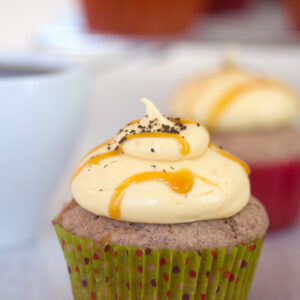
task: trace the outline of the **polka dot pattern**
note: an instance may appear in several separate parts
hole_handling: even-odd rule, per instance
[[[163,276],[163,278],[165,281],[169,281],[169,275],[165,273]]]
[[[253,244],[249,246],[249,251],[253,252],[256,248],[256,244]]]
[[[159,262],[160,266],[164,266],[166,263],[166,259],[162,258],[161,258]]]
[[[157,286],[156,281],[157,280],[153,279],[151,281],[151,285],[152,287],[156,287]]]
[[[143,268],[140,264],[137,268],[140,273],[143,273]]]
[[[239,290],[239,299],[246,299],[248,273],[252,271],[262,244],[261,240],[225,249],[204,249],[192,251],[172,251],[149,248],[138,248],[117,246],[110,244],[96,243],[82,239],[66,232],[57,230],[60,225],[55,224],[63,251],[67,260],[67,267],[71,280],[73,292],[81,295],[85,299],[109,299],[130,300],[134,299],[143,300],[148,299],[159,300],[163,299],[178,300],[198,299],[203,300],[211,300],[217,295],[225,295],[229,289],[233,299],[236,291]],[[119,287],[122,283],[125,288],[119,288],[117,293],[114,289],[115,285]]]
[[[88,286],[88,282],[86,280],[82,280],[81,283],[82,283],[82,287],[84,287],[84,288]]]
[[[100,256],[99,258],[99,255],[96,253],[93,254],[93,259],[95,260],[99,260]]]
[[[234,281],[234,275],[230,272],[229,271],[225,271],[224,273],[224,277],[228,279],[230,282],[233,281]]]
[[[191,270],[189,273],[189,276],[193,278],[196,278],[197,276],[197,274],[195,270]]]
[[[248,266],[248,262],[244,260],[242,260],[240,264],[240,268],[246,268]]]

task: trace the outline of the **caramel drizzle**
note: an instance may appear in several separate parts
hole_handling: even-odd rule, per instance
[[[177,134],[172,133],[158,132],[145,132],[143,133],[139,133],[126,136],[126,140],[129,140],[137,138],[147,138],[151,137],[158,138],[173,138],[177,140],[180,143],[181,147],[181,154],[185,156],[186,155],[190,152],[190,146],[188,142],[181,136]]]
[[[261,78],[263,79],[259,79],[241,84],[233,88],[220,99],[219,100],[213,108],[208,118],[207,125],[210,128],[215,128],[220,116],[228,106],[234,102],[238,97],[239,96],[247,92],[261,87],[271,86],[276,86],[283,89],[287,90],[287,88],[279,83],[269,79],[267,79]]]
[[[147,138],[151,137],[158,138],[174,138],[180,143],[181,147],[181,154],[185,156],[190,152],[190,146],[188,142],[181,136],[177,134],[161,132],[143,132],[145,133],[140,133],[128,135],[126,137],[122,143],[126,142],[125,141],[137,138]],[[110,157],[120,155],[124,153],[121,147],[118,147],[118,149],[94,156],[89,159],[78,168],[72,176],[71,183],[86,166],[92,164],[99,164],[100,161]],[[115,138],[112,138],[107,141],[96,147],[86,154],[81,160],[82,161],[92,153],[95,151],[100,149],[111,142]],[[183,119],[182,124],[197,124],[197,122],[184,120]],[[141,120],[136,120],[127,124],[133,124],[138,122]]]
[[[185,194],[189,192],[193,188],[195,176],[201,180],[205,183],[218,187],[218,185],[205,178],[200,175],[195,174],[191,171],[187,169],[182,169],[174,172],[158,172],[156,171],[140,173],[132,176],[126,179],[117,186],[109,204],[109,214],[111,218],[116,219],[120,219],[120,209],[122,201],[126,193],[127,189],[133,185],[141,183],[147,181],[156,181],[161,182],[168,185],[173,191],[179,194]]]
[[[86,154],[84,156],[80,161],[79,163],[86,159],[87,157],[97,150],[107,145],[111,142],[112,142],[114,138],[112,138],[108,140],[101,144],[97,146],[91,150]]]
[[[251,171],[250,168],[247,163],[246,163],[242,160],[231,154],[221,149],[220,148],[213,144],[209,144],[209,148],[213,150],[217,153],[223,156],[224,157],[229,159],[235,162],[236,162],[242,166],[247,175],[249,175]]]
[[[116,150],[115,150],[107,152],[94,156],[93,156],[78,168],[75,172],[72,177],[71,182],[71,184],[78,175],[87,165],[94,164],[99,164],[99,162],[110,157],[117,156],[123,154],[123,151],[120,147]]]

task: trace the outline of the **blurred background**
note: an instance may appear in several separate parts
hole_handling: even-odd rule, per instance
[[[52,218],[57,215],[63,204],[71,199],[69,181],[73,168],[84,153],[114,135],[127,121],[139,118],[143,113],[144,108],[138,101],[140,97],[150,97],[164,112],[171,90],[183,79],[193,73],[210,69],[222,62],[225,48],[232,43],[241,49],[239,62],[283,79],[290,84],[300,93],[300,0],[184,0],[151,0],[51,0],[37,1],[0,0],[0,234],[0,269],[4,271],[0,283],[0,299],[72,299],[70,286],[65,263],[51,224]],[[250,299],[299,299],[300,263],[298,259],[300,247],[300,225],[299,219],[293,227],[270,234],[264,246],[272,255],[263,255],[251,291]]]

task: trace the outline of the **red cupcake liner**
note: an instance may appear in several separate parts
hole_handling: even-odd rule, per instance
[[[245,8],[250,1],[248,0],[210,0],[208,11],[211,13],[217,13],[225,11],[240,9]]]
[[[294,21],[295,25],[298,30],[300,30],[300,1],[298,0],[285,0],[285,1],[289,7],[291,15]]]
[[[198,15],[199,10],[204,0],[121,0],[82,0],[83,6],[87,21],[87,24],[92,30],[104,33],[130,34],[139,35],[156,35],[177,33],[186,29],[190,26],[192,22]]]
[[[279,163],[271,165],[252,165],[250,178],[251,184],[252,194],[262,202],[266,208],[269,215],[270,223],[270,230],[279,229],[291,225],[298,217],[300,206],[300,158],[297,160],[285,163]]]

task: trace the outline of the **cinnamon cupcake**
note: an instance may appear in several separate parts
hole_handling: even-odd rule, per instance
[[[150,101],[143,99],[147,112],[144,118],[129,123],[113,138],[92,150],[79,163],[71,180],[71,188],[74,199],[67,205],[53,222],[65,256],[75,299],[155,299],[159,300],[172,299],[246,299],[250,287],[268,223],[268,218],[264,208],[250,193],[247,165],[237,158],[210,144],[207,129],[196,122],[165,118]]]
[[[250,176],[252,192],[265,205],[270,217],[270,227],[276,229],[289,225],[294,222],[298,215],[300,200],[300,133],[295,124],[299,109],[299,100],[291,88],[279,80],[262,76],[238,67],[232,63],[228,63],[219,69],[207,75],[192,78],[181,85],[173,95],[170,107],[173,115],[194,120],[206,125],[212,131],[212,141],[245,160],[250,166],[252,171]]]

